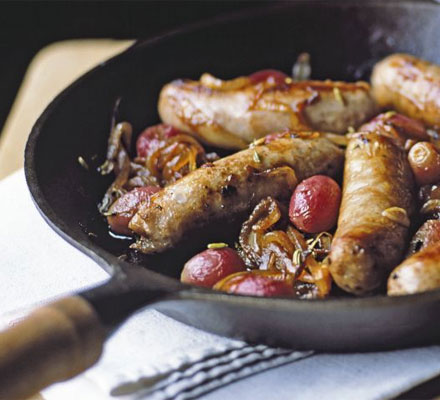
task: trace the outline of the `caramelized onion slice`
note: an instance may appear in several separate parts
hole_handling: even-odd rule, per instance
[[[181,133],[165,140],[161,146],[157,148],[145,162],[145,166],[158,181],[164,186],[174,182],[178,179],[191,172],[207,161],[204,149],[196,139],[189,135]]]
[[[206,155],[204,149],[196,139],[189,135],[164,124],[155,125],[147,129],[155,145],[147,155],[130,160],[129,152],[132,136],[132,127],[127,121],[116,124],[112,123],[113,127],[109,138],[106,161],[98,170],[104,175],[114,172],[116,176],[114,181],[105,194],[99,206],[99,210],[103,215],[107,215],[109,208],[120,196],[136,187],[149,186],[166,186],[194,170],[207,161],[215,160],[218,156],[214,153]]]
[[[284,296],[293,297],[294,295],[293,284],[292,280],[286,279],[285,275],[281,273],[276,273],[265,271],[255,270],[257,271],[248,271],[232,274],[223,279],[214,286],[214,289],[236,294],[260,296],[265,297],[271,297]]]
[[[316,286],[315,297],[322,298],[326,298],[329,294],[331,289],[332,281],[328,266],[326,262],[318,262],[311,254],[306,257],[304,263],[304,267],[301,274],[298,278],[299,281],[312,284]]]
[[[242,226],[239,238],[241,254],[249,267],[271,274],[275,274],[279,279],[285,279],[294,284],[299,296],[306,298],[322,298],[329,295],[332,281],[327,264],[317,260],[321,260],[328,254],[333,236],[327,232],[322,232],[306,240],[303,235],[291,225],[285,227],[286,213],[281,204],[272,198],[268,196],[257,205],[249,218]]]
[[[247,221],[243,223],[241,231],[239,235],[239,242],[241,249],[241,253],[245,261],[246,265],[252,268],[257,268],[262,262],[262,239],[263,235],[279,221],[281,217],[281,213],[279,205],[276,200],[269,196],[261,201],[254,209]]]
[[[111,132],[108,143],[107,158],[104,164],[99,168],[100,172],[104,175],[114,171],[116,178],[107,190],[98,208],[101,213],[105,215],[108,211],[110,206],[121,196],[126,193],[126,189],[124,187],[130,177],[131,163],[128,151],[131,145],[132,129],[131,125],[127,122],[122,122],[115,125]]]

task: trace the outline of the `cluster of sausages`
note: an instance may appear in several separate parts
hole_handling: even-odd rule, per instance
[[[111,228],[135,235],[137,239],[132,248],[147,254],[170,250],[188,236],[197,238],[197,232],[206,225],[225,222],[263,211],[275,218],[261,236],[257,225],[244,224],[260,265],[250,265],[242,246],[237,250],[218,243],[189,260],[182,271],[182,281],[236,293],[269,296],[297,296],[303,284],[319,289],[314,292],[326,295],[330,275],[339,288],[356,295],[364,295],[385,288],[388,280],[388,295],[399,295],[440,288],[440,189],[440,157],[436,130],[440,125],[440,67],[407,55],[395,54],[375,65],[371,79],[372,87],[366,82],[296,81],[278,71],[265,71],[225,82],[205,73],[199,81],[174,81],[164,87],[159,98],[159,114],[166,127],[190,134],[200,142],[223,149],[239,149],[236,153],[182,173],[179,179],[166,182],[155,189],[137,188],[121,196],[112,206],[109,220]],[[319,256],[303,242],[315,243],[323,232],[333,232],[336,227],[331,245]],[[138,141],[138,150],[146,157],[151,142],[144,134]],[[263,242],[270,243],[271,253],[259,248]],[[342,196],[339,184],[343,169]],[[381,109],[390,111],[377,115]]]

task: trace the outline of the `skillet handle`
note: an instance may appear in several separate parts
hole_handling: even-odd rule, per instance
[[[106,337],[105,329],[92,305],[81,296],[75,295],[54,302],[40,308],[33,312],[26,318],[0,334],[0,399],[20,399],[30,396],[52,383],[68,379],[80,373],[95,363],[101,355],[104,341]]]

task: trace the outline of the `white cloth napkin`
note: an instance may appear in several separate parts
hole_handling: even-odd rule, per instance
[[[42,392],[46,400],[111,399],[131,400],[138,399],[186,399],[198,397],[205,400],[234,399],[315,399],[321,397],[328,399],[381,399],[390,398],[440,374],[440,346],[379,353],[334,355],[292,351],[261,346],[249,346],[243,342],[224,338],[198,330],[175,321],[149,308],[138,313],[108,340],[101,361],[85,373],[69,381],[54,385]],[[32,203],[25,184],[23,172],[19,171],[0,182],[0,207],[2,214],[0,225],[0,264],[3,272],[0,281],[0,300],[3,325],[22,316],[33,306],[53,298],[106,280],[108,276],[101,268],[54,233],[43,220]]]

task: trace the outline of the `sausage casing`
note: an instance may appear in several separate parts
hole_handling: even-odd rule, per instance
[[[380,106],[393,108],[412,118],[417,119],[431,126],[440,126],[440,67],[428,62],[406,54],[393,54],[376,64],[373,70],[371,79],[374,97]]]
[[[408,257],[433,245],[440,241],[440,220],[430,219],[425,222],[417,231],[412,238],[410,243],[409,248],[407,255]]]
[[[312,81],[292,82],[279,85],[271,85],[266,82],[256,84],[246,77],[241,77],[231,81],[221,81],[205,73],[199,81],[178,80],[167,84],[160,93],[158,109],[162,120],[180,129],[194,134],[205,143],[225,148],[238,149],[243,148],[254,140],[273,132],[289,129],[297,131],[316,130],[345,133],[350,126],[356,127],[374,114],[377,108],[371,94],[369,85],[364,82],[353,83],[322,81]]]
[[[343,151],[327,139],[320,137],[311,139],[285,138],[276,140],[264,145],[256,146],[239,152],[196,170],[152,196],[149,202],[143,204],[128,226],[142,238],[137,242],[136,248],[145,253],[161,252],[175,245],[184,237],[204,226],[221,221],[220,226],[235,216],[251,210],[262,199],[269,196],[279,199],[288,199],[299,181],[316,174],[336,175],[343,167]]]
[[[408,258],[393,270],[388,280],[388,295],[394,296],[399,295],[411,294],[440,288],[440,241],[425,248]]]
[[[409,219],[414,210],[413,179],[405,152],[393,143],[390,139],[374,133],[357,134],[350,141],[347,148],[342,199],[337,228],[329,256],[330,270],[337,285],[346,291],[359,295],[371,292],[384,283],[388,272],[399,263],[404,252],[408,233]]]

